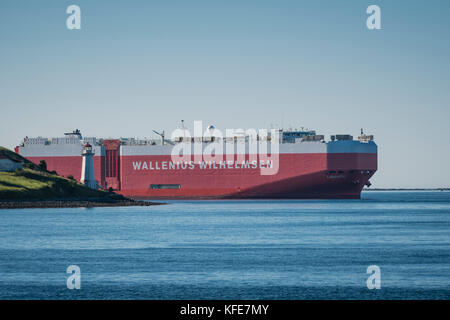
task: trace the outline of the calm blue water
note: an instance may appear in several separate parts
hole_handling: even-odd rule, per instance
[[[274,299],[450,299],[450,192],[365,192],[362,200],[322,201],[236,201],[174,202],[164,206],[123,208],[0,210],[0,299]],[[366,286],[366,268],[373,264],[381,267],[381,290],[368,290]],[[66,286],[66,267],[77,264],[81,269],[81,290],[69,290]]]

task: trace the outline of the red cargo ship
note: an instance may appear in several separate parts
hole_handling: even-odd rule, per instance
[[[179,143],[191,143],[195,138],[186,142],[181,138],[174,141],[161,140],[111,139],[84,138],[77,129],[61,138],[27,138],[15,151],[35,163],[45,160],[48,170],[54,170],[61,176],[72,176],[79,181],[82,169],[82,148],[85,143],[91,144],[95,153],[94,160],[95,177],[100,187],[106,189],[110,188],[126,196],[147,199],[196,199],[241,198],[294,199],[359,199],[362,188],[370,185],[369,180],[377,169],[377,146],[373,140],[373,136],[361,135],[356,141],[350,135],[341,135],[331,136],[331,141],[325,141],[323,136],[318,135],[313,131],[279,131],[280,135],[278,171],[274,174],[268,175],[261,174],[261,169],[273,166],[273,162],[251,154],[243,156],[235,155],[232,161],[228,159],[221,161],[200,161],[178,162],[171,157],[172,149]],[[234,139],[234,142],[246,144],[245,136],[242,141]],[[202,140],[201,145],[205,146],[209,143]]]

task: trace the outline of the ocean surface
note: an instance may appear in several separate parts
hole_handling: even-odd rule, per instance
[[[385,192],[371,191],[363,193],[362,200],[256,201],[172,201],[167,205],[147,207],[0,210],[0,299],[450,299],[450,192]],[[379,266],[381,273],[381,288],[370,290],[366,286],[367,268],[371,265]],[[67,268],[71,265],[78,265],[81,271],[81,289],[67,289]]]

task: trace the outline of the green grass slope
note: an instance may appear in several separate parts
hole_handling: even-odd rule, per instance
[[[24,161],[26,168],[12,172],[0,172],[0,200],[30,200],[63,199],[89,199],[110,198],[111,194],[104,191],[90,189],[76,182],[42,170],[28,160],[13,152],[0,146],[0,154],[10,158]]]

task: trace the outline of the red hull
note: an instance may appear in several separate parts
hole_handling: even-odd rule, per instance
[[[358,199],[362,189],[377,169],[377,153],[303,153],[301,154],[280,154],[279,172],[274,175],[261,175],[259,169],[248,168],[200,169],[197,164],[194,169],[178,170],[157,170],[153,169],[136,170],[132,163],[143,162],[162,163],[170,160],[170,156],[166,155],[120,156],[117,162],[117,177],[111,179],[111,174],[105,169],[105,156],[94,156],[94,167],[97,181],[104,187],[113,186],[121,194],[135,198],[156,199],[250,198],[297,199],[333,199],[337,198],[346,199]],[[81,172],[82,160],[81,156],[59,157],[28,157],[32,161],[38,164],[40,160],[45,160],[49,170],[55,170],[59,174],[66,177],[71,175],[79,181]],[[178,189],[151,189],[150,185],[179,185]]]

